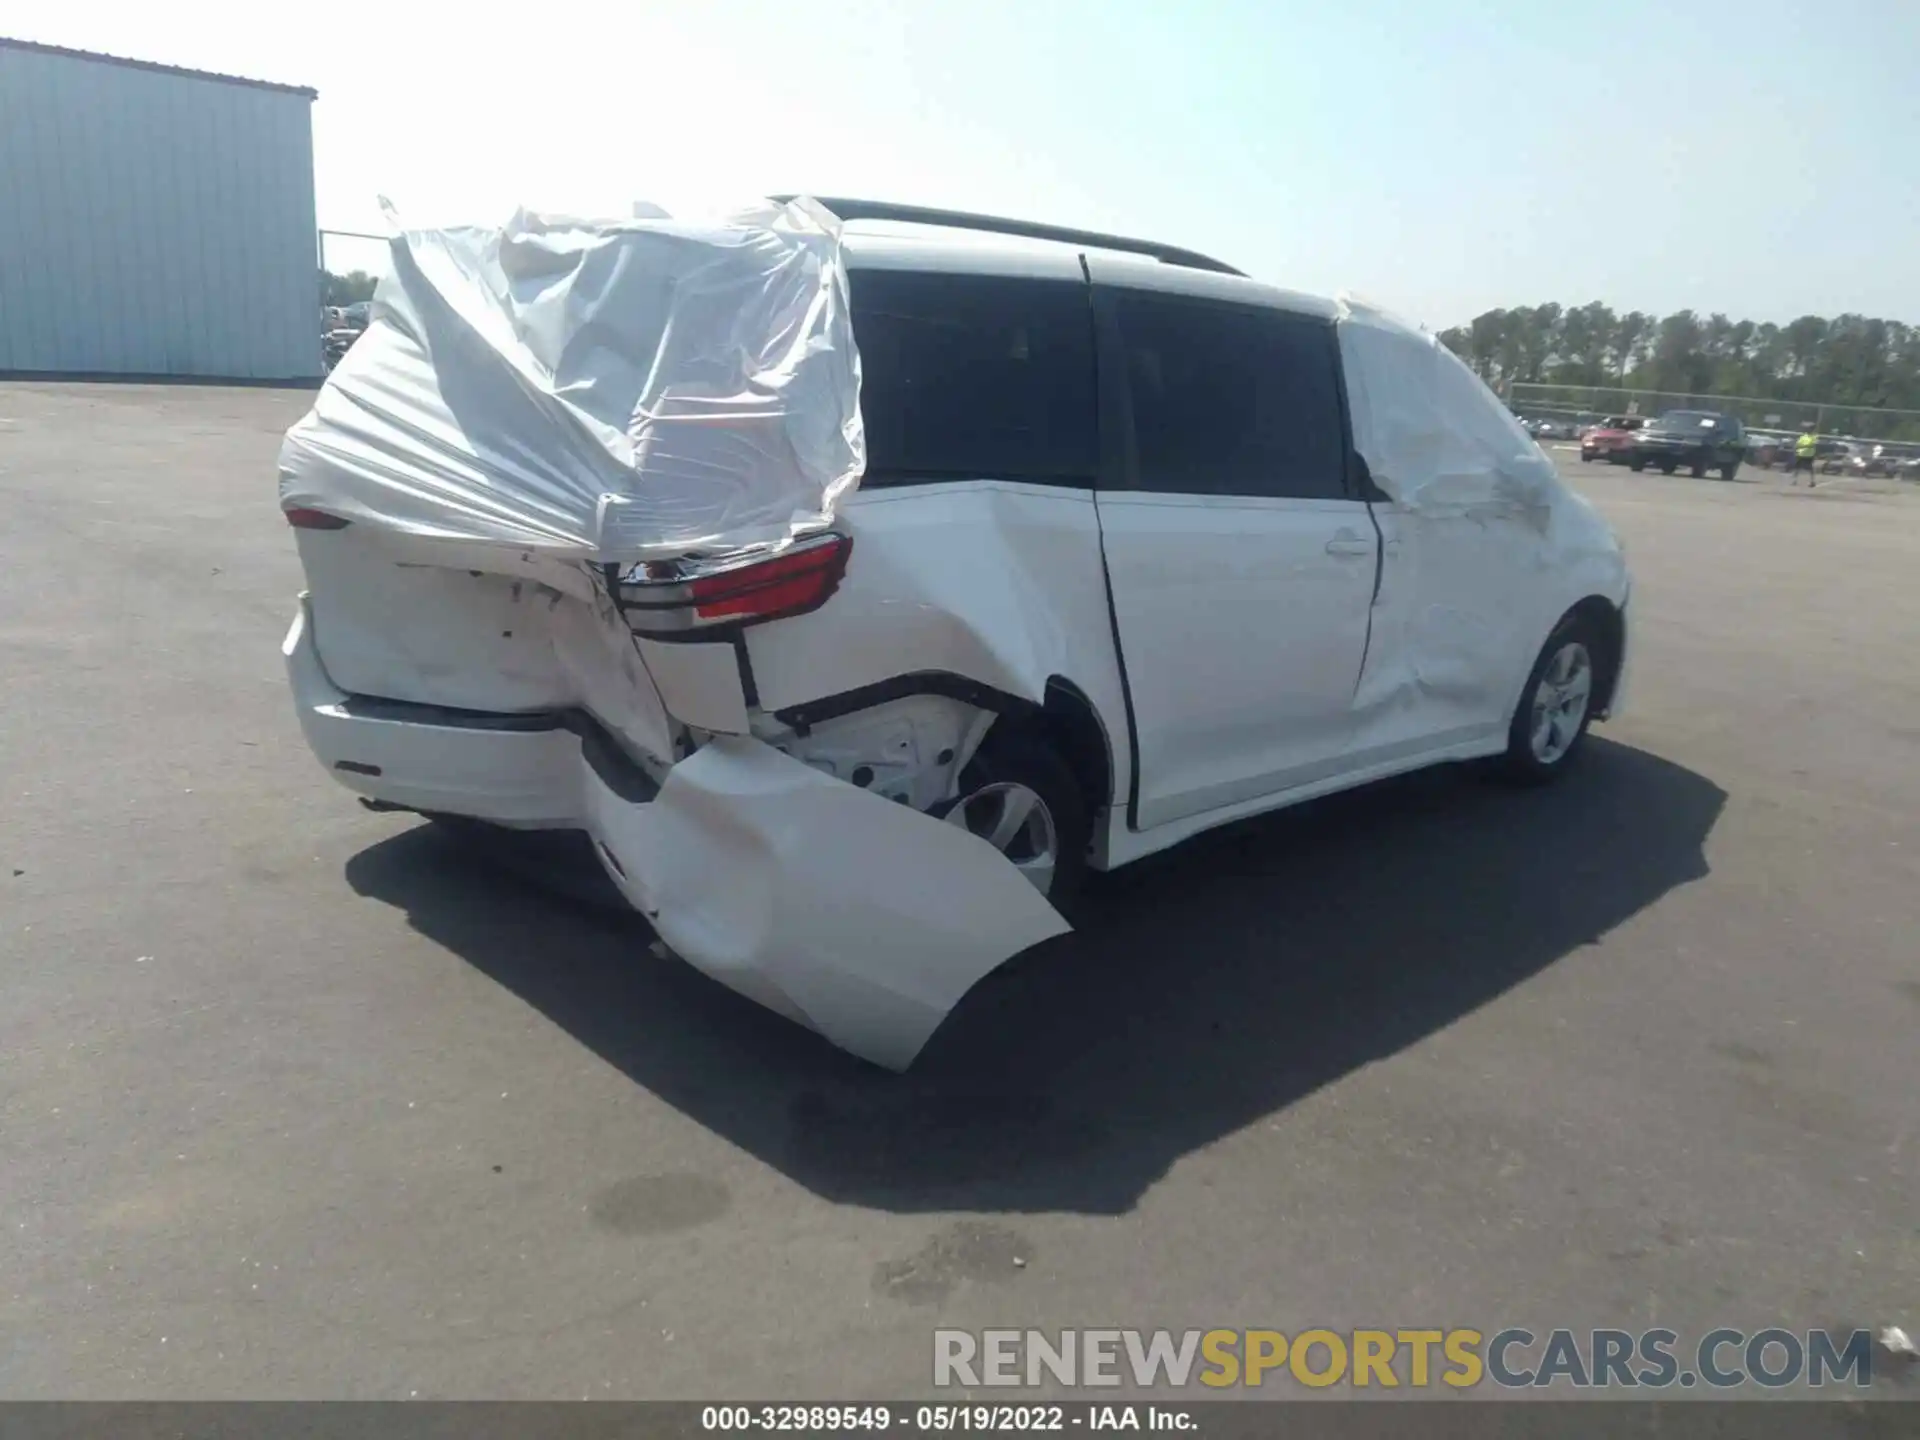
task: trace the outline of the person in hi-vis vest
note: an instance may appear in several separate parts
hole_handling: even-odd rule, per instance
[[[1802,431],[1795,443],[1795,457],[1793,469],[1794,479],[1792,483],[1797,484],[1797,474],[1804,469],[1808,477],[1809,486],[1816,484],[1814,464],[1817,451],[1817,436],[1810,425]]]

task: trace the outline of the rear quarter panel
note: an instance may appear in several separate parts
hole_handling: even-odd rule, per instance
[[[1096,508],[1092,491],[974,479],[859,492],[842,508],[842,519],[855,539],[842,588],[824,608],[812,614],[751,628],[745,638],[760,707],[771,712],[927,671],[959,676],[1039,704],[1052,677],[1067,679],[1089,699],[1108,733],[1117,793],[1124,793],[1130,780],[1125,705],[1112,636]],[[1089,797],[1097,807],[1110,797]]]

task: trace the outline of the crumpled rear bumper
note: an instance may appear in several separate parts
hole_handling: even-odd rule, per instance
[[[596,724],[557,717],[441,717],[442,724],[418,723],[408,707],[358,703],[335,687],[319,663],[304,606],[283,647],[302,728],[328,772],[364,796],[412,809],[469,815],[515,826],[585,829],[610,877],[673,952],[713,978],[877,1065],[904,1070],[964,993],[1006,959],[1070,927],[995,848],[964,830],[826,775],[748,736],[716,737],[656,782]]]
[[[647,916],[666,945],[697,968],[739,992],[818,1031],[838,1046],[887,1068],[904,1069],[967,990],[1009,957],[1070,928],[996,849],[967,832],[823,774],[751,738],[722,736],[673,768],[653,803],[635,804],[622,798],[591,768],[583,778],[588,827],[617,886]]]
[[[282,647],[299,723],[310,747],[333,778],[365,797],[403,809],[474,817],[514,828],[568,828],[578,823],[579,742],[560,715],[483,715],[366,700],[346,693],[327,675],[314,642],[312,612],[304,597]]]

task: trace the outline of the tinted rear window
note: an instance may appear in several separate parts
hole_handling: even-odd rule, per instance
[[[1098,455],[1091,313],[1086,287],[1075,282],[855,269],[850,276],[852,311],[863,371],[861,402],[868,453],[867,486],[952,478],[1001,478],[1092,486]]]
[[[1288,312],[1156,292],[1118,291],[1116,302],[1127,356],[1141,490],[1178,493],[1283,498],[1344,499],[1345,438],[1338,391],[1336,342],[1330,324]]]

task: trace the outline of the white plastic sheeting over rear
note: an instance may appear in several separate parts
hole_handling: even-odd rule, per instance
[[[319,393],[314,409],[288,433],[281,455],[281,501],[416,535],[487,543],[606,563],[785,540],[825,524],[865,467],[858,375],[838,219],[803,199],[696,224],[651,211],[642,219],[593,221],[520,213],[504,227],[400,231],[392,242],[392,269],[377,291],[372,324]]]
[[[1410,512],[1429,514],[1493,509],[1526,516],[1535,527],[1544,530],[1556,496],[1561,493],[1554,466],[1516,419],[1469,368],[1434,337],[1353,296],[1342,296],[1337,303],[1340,346],[1354,440],[1380,489]]]

